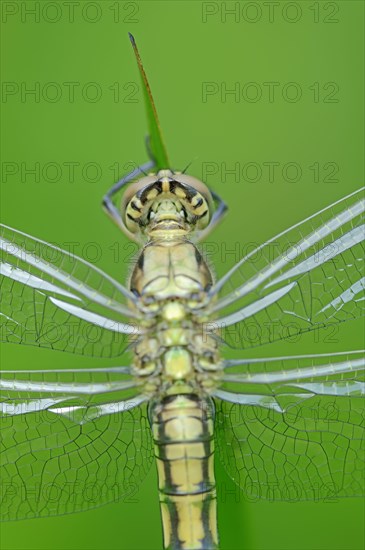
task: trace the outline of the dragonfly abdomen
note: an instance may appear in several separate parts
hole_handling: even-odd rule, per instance
[[[182,394],[169,397],[151,404],[150,415],[159,480],[160,505],[163,525],[165,547],[174,550],[205,550],[218,548],[218,537],[216,523],[216,491],[214,471],[213,405],[210,399],[191,394]]]

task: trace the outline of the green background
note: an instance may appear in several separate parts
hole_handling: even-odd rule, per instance
[[[144,162],[146,123],[138,75],[127,31],[134,33],[151,83],[173,167],[181,168],[197,156],[188,173],[201,178],[209,166],[208,184],[225,198],[231,210],[223,223],[209,238],[212,262],[221,275],[239,256],[238,248],[247,243],[260,242],[363,185],[363,175],[363,2],[281,2],[270,11],[267,3],[225,2],[226,8],[236,10],[234,15],[224,14],[224,2],[78,2],[72,20],[64,2],[20,2],[2,2],[2,78],[5,83],[1,103],[3,119],[2,160],[2,222],[61,246],[74,241],[77,255],[97,255],[97,265],[124,281],[134,249],[109,221],[100,208],[100,198],[115,180],[113,165],[121,175],[128,162]],[[222,549],[278,550],[289,549],[359,550],[364,547],[363,501],[351,499],[345,502],[292,504],[247,502],[218,465],[216,478],[227,493],[218,510]],[[90,512],[64,517],[2,524],[0,533],[2,550],[27,549],[159,549],[162,543],[155,472],[153,468],[132,503],[113,504]],[[87,365],[88,358],[8,345],[1,351],[8,368],[59,365]],[[295,351],[313,353],[361,348],[361,321],[342,325],[334,343],[311,338],[301,339]],[[262,351],[263,355],[294,352],[292,345],[279,344]],[[296,163],[303,174],[295,183],[293,170],[287,163]],[[238,164],[241,174],[236,178],[223,170]],[[69,100],[67,81],[76,83],[74,101]],[[40,177],[23,172],[39,162]],[[268,162],[280,163],[270,182]],[[25,89],[39,86],[39,97],[24,94]],[[208,82],[215,94],[203,97],[203,85]],[[76,162],[73,182],[65,163]],[[224,95],[224,87],[238,90],[239,96]],[[274,98],[268,96],[269,82],[276,82]],[[27,14],[24,9],[36,8],[36,15]],[[257,167],[263,173],[253,182]],[[114,96],[118,81],[120,100]],[[302,95],[294,102],[294,90]],[[92,100],[96,88],[100,96]],[[314,175],[315,162],[320,172]],[[97,163],[98,171],[88,164]],[[93,365],[107,363],[94,360]]]

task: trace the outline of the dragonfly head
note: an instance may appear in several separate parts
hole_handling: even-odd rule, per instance
[[[172,231],[176,234],[186,234],[196,230],[200,231],[208,225],[213,211],[213,199],[207,186],[199,180],[191,176],[169,170],[161,170],[155,175],[150,175],[140,179],[132,184],[123,196],[121,208],[123,220],[127,230],[132,233],[146,234],[150,237],[156,236],[167,230]]]

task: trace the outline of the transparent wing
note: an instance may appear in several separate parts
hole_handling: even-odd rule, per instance
[[[208,325],[208,330],[220,329],[221,336],[232,348],[243,349],[295,336],[302,333],[359,317],[364,314],[364,238],[365,234],[363,222],[365,205],[363,190],[359,190],[294,226],[266,243],[238,262],[211,290],[212,295],[222,292],[213,309],[219,319]]]
[[[1,283],[1,297],[0,330],[1,340],[7,342],[33,345],[80,354],[101,357],[120,355],[128,343],[139,330],[135,324],[125,322],[125,317],[133,317],[134,313],[122,304],[126,298],[133,300],[128,290],[94,266],[68,252],[5,226],[1,226],[0,240],[2,255],[0,267]]]
[[[360,496],[364,494],[365,450],[364,351],[329,355],[319,355],[235,361],[227,361],[226,366],[229,373],[224,376],[224,389],[216,391],[217,404],[216,425],[217,445],[221,459],[230,476],[250,498],[260,498],[279,501],[320,500],[332,501],[342,497]]]
[[[3,372],[0,383],[2,393],[0,419],[1,426],[0,467],[1,519],[6,520],[65,514],[85,510],[113,501],[132,498],[147,473],[152,462],[152,445],[143,397],[139,396],[124,367],[116,367],[108,369],[79,369]]]

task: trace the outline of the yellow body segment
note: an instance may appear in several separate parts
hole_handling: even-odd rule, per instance
[[[151,408],[151,418],[155,447],[155,452],[159,477],[160,502],[164,531],[165,548],[188,550],[204,550],[218,548],[218,537],[216,519],[216,492],[213,463],[214,457],[213,423],[212,418],[212,404],[208,401],[204,401],[193,395],[177,395],[166,399]]]

